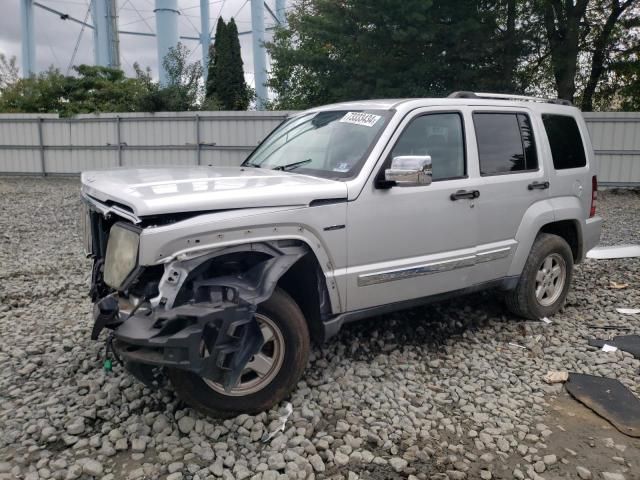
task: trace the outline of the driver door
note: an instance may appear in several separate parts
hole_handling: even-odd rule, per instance
[[[478,219],[475,199],[459,195],[461,191],[470,192],[477,190],[478,178],[477,165],[469,165],[464,124],[463,110],[439,111],[433,108],[423,108],[408,115],[397,130],[359,197],[347,205],[348,265],[346,272],[347,294],[347,309],[351,311],[458,290],[469,286],[474,264]],[[430,185],[406,186],[386,186],[379,180],[384,180],[384,170],[390,166],[392,157],[404,155],[430,155],[432,160],[433,180]]]

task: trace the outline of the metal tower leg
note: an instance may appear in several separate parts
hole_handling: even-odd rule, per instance
[[[35,74],[35,46],[34,33],[33,10],[33,0],[21,0],[21,12],[22,34],[22,74],[25,79]]]
[[[171,48],[175,48],[179,42],[178,29],[178,17],[179,13],[177,0],[155,0],[156,27],[156,31],[159,71],[159,78],[161,86],[167,85],[168,81],[168,75],[164,65],[165,58]]]
[[[211,41],[209,19],[209,0],[200,0],[201,33],[202,58],[203,78],[205,85],[207,81],[209,58],[209,48]]]
[[[278,23],[283,27],[286,22],[285,10],[286,8],[286,0],[276,0],[275,5],[275,12]]]
[[[254,72],[256,97],[256,106],[258,110],[263,110],[265,103],[268,99],[267,89],[266,85],[267,80],[266,67],[266,55],[264,45],[264,36],[265,32],[264,25],[264,5],[263,0],[251,0],[251,9],[253,48],[253,58]]]

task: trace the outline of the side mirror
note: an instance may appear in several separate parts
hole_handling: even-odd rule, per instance
[[[409,186],[430,185],[432,181],[432,161],[430,156],[399,156],[393,158],[391,164],[390,168],[385,170],[385,180],[388,182],[394,182],[398,186]]]

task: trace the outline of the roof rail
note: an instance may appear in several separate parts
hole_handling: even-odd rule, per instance
[[[467,91],[457,91],[450,94],[447,98],[458,98],[481,99],[491,99],[508,100],[525,101],[556,104],[567,106],[573,106],[570,101],[562,99],[552,99],[529,96],[510,94],[484,93]]]

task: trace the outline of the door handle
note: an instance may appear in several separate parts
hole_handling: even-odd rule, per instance
[[[550,185],[548,181],[544,181],[546,182],[534,182],[528,185],[528,190],[540,189],[541,190],[548,189]]]
[[[469,191],[465,190],[458,190],[457,192],[453,193],[449,196],[452,201],[455,201],[459,199],[474,199],[479,197],[481,193],[477,190],[473,190]]]

